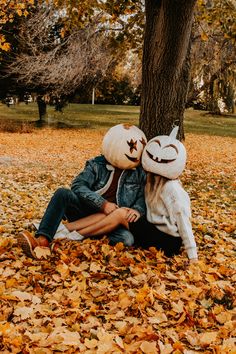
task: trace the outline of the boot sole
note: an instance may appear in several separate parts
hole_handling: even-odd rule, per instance
[[[18,242],[18,244],[22,249],[25,255],[26,255],[31,258],[36,258],[35,252],[33,251],[32,246],[28,238],[24,233],[21,233],[17,235],[16,238]]]

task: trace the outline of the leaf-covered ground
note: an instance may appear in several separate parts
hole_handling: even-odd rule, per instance
[[[185,253],[172,259],[167,259],[154,249],[147,250],[124,248],[120,243],[115,247],[109,246],[105,237],[101,240],[87,240],[83,242],[61,242],[48,258],[43,257],[38,260],[28,259],[14,241],[17,233],[26,228],[30,229],[32,220],[40,219],[54,190],[60,186],[69,186],[71,180],[83,167],[86,159],[99,154],[103,131],[82,130],[78,131],[45,129],[31,134],[18,134],[0,133],[0,347],[0,353],[81,353],[92,354],[119,353],[174,354],[213,353],[236,353],[235,326],[236,315],[235,308],[235,220],[233,198],[235,187],[234,173],[236,168],[235,149],[235,140],[230,138],[187,135],[188,163],[182,181],[192,199],[193,227],[199,250],[199,265],[189,265]]]

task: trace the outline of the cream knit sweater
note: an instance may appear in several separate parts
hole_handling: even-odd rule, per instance
[[[148,173],[147,177],[147,181],[145,189],[145,197],[147,208],[147,220],[156,226],[160,230],[165,233],[177,237],[181,237],[189,258],[190,259],[197,258],[197,249],[196,244],[192,230],[191,221],[190,223],[191,212],[190,199],[187,193],[183,188],[179,180],[168,180],[163,177]]]

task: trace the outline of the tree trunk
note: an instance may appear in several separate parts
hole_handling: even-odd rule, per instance
[[[161,134],[169,134],[174,125],[179,125],[179,138],[184,138],[183,123],[183,117],[187,95],[189,81],[190,63],[190,37],[194,10],[195,0],[146,0],[145,6],[146,12],[146,23],[144,41],[143,59],[142,68],[142,91],[141,102],[140,127],[145,133],[148,139]]]
[[[43,125],[46,114],[46,103],[43,97],[42,96],[38,96],[37,98],[38,110],[39,114],[39,118],[38,125]]]

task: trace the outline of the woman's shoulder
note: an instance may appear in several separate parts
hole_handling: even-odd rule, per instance
[[[167,180],[165,184],[163,186],[163,193],[167,193],[173,195],[177,197],[184,196],[188,196],[188,194],[183,187],[179,179],[174,179],[176,180]]]

